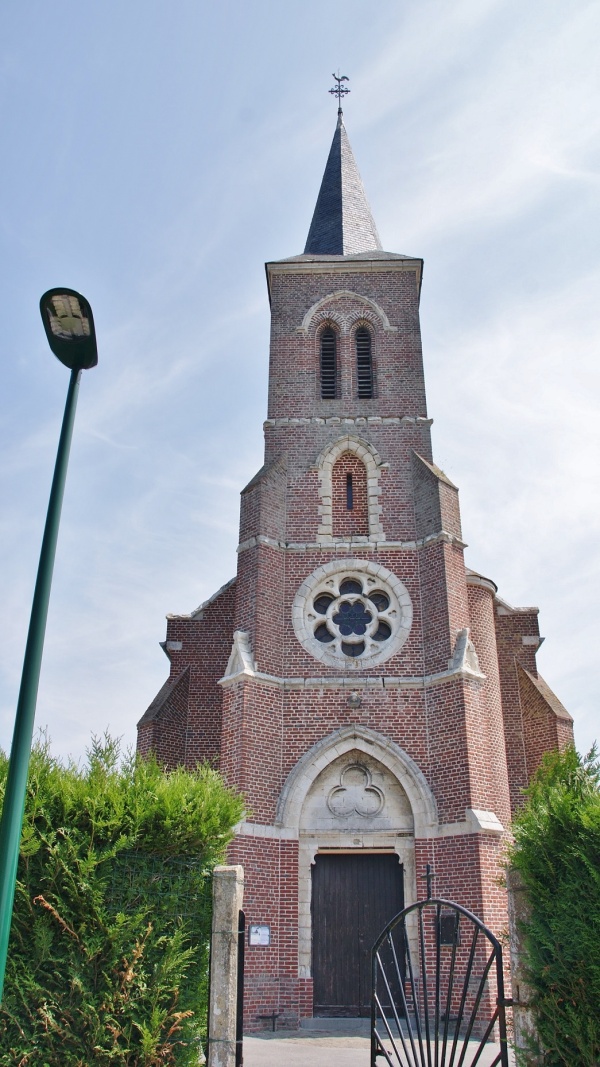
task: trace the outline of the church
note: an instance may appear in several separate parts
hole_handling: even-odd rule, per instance
[[[265,264],[272,319],[264,465],[242,491],[237,575],[189,615],[168,615],[165,650],[170,662],[170,676],[138,724],[138,749],[171,767],[209,760],[246,799],[246,815],[229,850],[230,862],[244,865],[247,928],[245,1000],[246,1028],[294,1027],[312,1017],[361,1017],[370,1014],[370,947],[388,920],[402,908],[424,897],[426,864],[434,870],[433,892],[469,908],[498,935],[507,927],[505,891],[499,883],[499,868],[513,812],[543,754],[572,741],[572,719],[537,672],[538,608],[510,606],[491,579],[466,568],[457,488],[433,459],[418,317],[423,260],[383,250],[339,109],[336,129],[303,254]]]

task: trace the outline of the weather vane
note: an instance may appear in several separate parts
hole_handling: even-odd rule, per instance
[[[340,76],[338,70],[338,74],[333,73],[334,80],[337,83],[335,87],[329,90],[329,94],[336,96],[338,100],[338,113],[342,110],[341,106],[342,98],[351,91],[349,88],[343,86],[341,82],[346,82],[350,79],[346,76]]]

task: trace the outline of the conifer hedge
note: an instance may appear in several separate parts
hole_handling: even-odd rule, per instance
[[[221,861],[234,824],[241,816],[242,800],[226,788],[217,773],[205,765],[192,774],[179,769],[167,774],[154,761],[128,756],[121,760],[118,743],[107,737],[93,742],[86,766],[64,765],[52,757],[47,743],[38,743],[32,754],[3,1005],[0,1011],[0,1065],[14,1067],[152,1067],[197,1065],[206,1018],[207,973],[212,867]],[[8,760],[0,756],[0,793],[4,791]]]
[[[584,758],[572,748],[546,756],[528,791],[527,802],[513,825],[515,843],[510,860],[520,872],[526,888],[531,916],[524,933],[526,976],[534,992],[533,1010],[540,1042],[541,1062],[548,1067],[597,1067],[600,1063],[600,766],[594,749]]]

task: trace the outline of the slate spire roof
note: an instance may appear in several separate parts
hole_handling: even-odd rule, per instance
[[[306,244],[304,254],[323,255],[349,255],[383,249],[370,209],[346,131],[340,108],[337,123]]]

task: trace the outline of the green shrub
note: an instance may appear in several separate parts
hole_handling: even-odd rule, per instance
[[[218,774],[206,765],[192,774],[179,769],[165,774],[155,761],[128,756],[121,762],[118,743],[108,738],[93,743],[86,766],[63,765],[51,756],[47,743],[37,744],[32,754],[3,1005],[0,1014],[0,1064],[12,1067],[149,1067],[196,1064],[206,1019],[207,958],[210,923],[211,870],[220,860],[242,808],[240,799],[225,788]],[[4,790],[8,761],[1,757],[0,790]]]
[[[600,1061],[600,769],[594,748],[584,759],[571,749],[546,756],[528,791],[526,804],[514,823],[515,844],[510,860],[521,873],[527,892],[531,916],[524,933],[526,976],[534,992],[533,1009],[543,1055],[542,1062],[549,1067],[596,1067]]]

